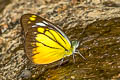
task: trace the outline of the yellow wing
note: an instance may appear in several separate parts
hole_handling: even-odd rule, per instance
[[[73,50],[72,50],[70,41],[69,40],[63,32],[51,23],[48,21],[36,15],[28,14],[24,15],[23,15],[21,19],[21,23],[24,30],[25,38],[25,51],[28,57],[36,64],[48,64],[54,62],[63,58],[64,57],[71,55]]]
[[[32,55],[33,62],[37,64],[46,64],[51,63],[60,59],[66,56],[66,55],[70,55],[72,54],[72,50],[71,52],[69,52],[65,50],[70,50],[71,47],[67,40],[59,33],[53,30],[51,30],[47,28],[48,29],[40,27],[36,29],[38,30],[37,31],[35,39],[37,42],[33,45],[31,46],[34,46],[32,53],[35,55],[33,57]]]

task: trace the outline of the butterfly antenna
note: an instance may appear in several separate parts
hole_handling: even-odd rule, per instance
[[[78,51],[78,54],[85,60],[87,59]]]

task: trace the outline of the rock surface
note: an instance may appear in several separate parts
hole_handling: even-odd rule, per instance
[[[10,4],[6,6],[0,15],[0,70],[0,80],[20,80],[24,79],[37,80],[70,80],[91,79],[89,80],[98,79],[111,79],[115,80],[116,79],[120,79],[120,5],[119,7],[120,1],[118,0],[83,0],[85,1],[79,0],[12,0]],[[70,39],[71,40],[76,40],[80,41],[79,52],[80,50],[81,54],[85,56],[87,60],[83,60],[80,56],[76,54],[76,62],[74,65],[73,61],[72,56],[66,58],[65,61],[66,61],[63,65],[59,66],[59,61],[52,64],[46,65],[36,65],[32,63],[31,62],[26,56],[24,52],[23,36],[20,23],[20,17],[26,13],[30,13],[40,15],[40,16],[49,20],[60,27],[66,34]]]

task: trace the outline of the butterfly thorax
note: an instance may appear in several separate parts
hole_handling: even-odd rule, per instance
[[[69,56],[76,52],[76,48],[79,46],[79,42],[77,41],[72,41],[71,44],[71,48],[70,49],[65,51],[65,56],[63,57],[68,56]]]

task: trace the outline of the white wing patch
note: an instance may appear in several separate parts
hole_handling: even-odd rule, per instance
[[[34,27],[38,27],[35,25],[31,26]]]
[[[48,24],[46,21],[43,21],[43,23]]]
[[[47,26],[45,24],[40,22],[41,23],[36,23],[36,25],[43,26]]]

